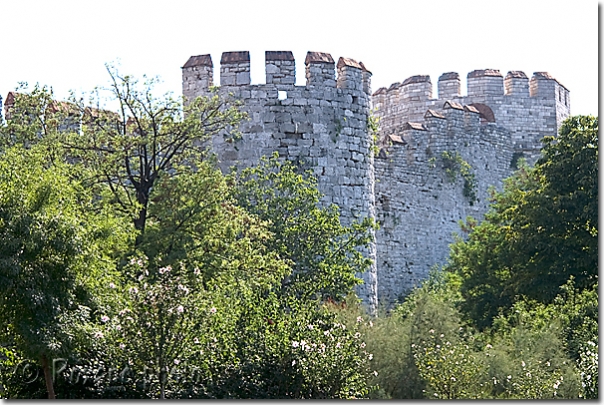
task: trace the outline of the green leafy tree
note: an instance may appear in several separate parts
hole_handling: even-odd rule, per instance
[[[571,117],[562,125],[558,138],[544,138],[543,156],[533,168],[521,167],[516,174],[505,182],[503,192],[494,194],[493,203],[483,222],[473,228],[467,241],[460,240],[452,246],[450,269],[463,277],[464,312],[480,327],[489,326],[501,308],[509,308],[520,295],[546,303],[552,302],[566,281],[573,277],[578,288],[583,289],[589,288],[597,282],[597,230],[598,218],[597,211],[598,119],[590,116]]]
[[[276,154],[270,158],[263,158],[258,166],[244,170],[238,175],[234,191],[237,203],[251,213],[268,222],[268,229],[276,236],[268,242],[269,249],[276,252],[291,263],[293,270],[292,274],[283,280],[283,293],[303,298],[315,298],[341,300],[361,281],[357,276],[368,268],[370,262],[361,252],[360,248],[366,245],[370,240],[371,221],[367,218],[350,226],[343,226],[340,221],[338,208],[334,205],[323,207],[320,201],[322,196],[317,187],[316,178],[309,172],[299,173],[293,163],[286,161],[282,163]]]
[[[122,225],[107,212],[92,210],[91,196],[79,183],[72,180],[72,167],[62,164],[49,164],[46,154],[35,148],[27,150],[19,146],[5,150],[0,159],[0,284],[4,290],[0,298],[0,339],[14,347],[23,358],[35,361],[43,368],[49,398],[55,398],[51,371],[54,358],[68,355],[79,343],[79,339],[85,339],[87,321],[98,302],[95,297],[102,288],[101,281],[113,278],[112,258],[128,238]]]
[[[161,176],[175,176],[184,167],[194,167],[207,157],[207,141],[213,136],[223,135],[229,138],[235,137],[237,124],[244,116],[238,109],[217,95],[190,100],[185,106],[182,100],[167,96],[159,98],[152,95],[154,80],[146,80],[141,84],[131,76],[120,76],[115,69],[107,67],[111,80],[111,100],[118,105],[118,113],[101,109],[99,98],[93,98],[86,104],[81,100],[73,100],[73,105],[77,106],[82,118],[81,132],[72,132],[70,137],[62,136],[62,143],[69,153],[94,171],[94,181],[108,185],[109,194],[117,209],[131,217],[137,230],[144,233],[148,217],[148,211],[152,191]],[[95,103],[96,108],[87,106]]]

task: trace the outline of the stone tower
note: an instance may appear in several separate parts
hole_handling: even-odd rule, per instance
[[[343,223],[347,224],[365,217],[375,218],[374,181],[374,161],[371,148],[372,140],[367,130],[370,100],[370,72],[361,64],[352,59],[340,57],[337,64],[329,53],[308,52],[305,61],[306,86],[295,86],[295,61],[291,51],[266,51],[265,56],[266,84],[250,85],[250,52],[224,52],[220,64],[219,94],[230,94],[243,101],[243,108],[251,118],[240,125],[242,139],[235,144],[226,142],[220,137],[214,137],[212,147],[218,158],[220,168],[226,172],[232,165],[245,166],[256,165],[262,156],[269,156],[276,150],[281,158],[299,161],[313,170],[317,177],[319,189],[324,195],[324,203],[339,205]],[[192,56],[182,68],[183,82],[183,95],[188,99],[208,94],[213,82],[213,65],[210,55]],[[377,308],[376,244],[372,242],[365,254],[375,262],[369,271],[359,275],[365,282],[358,292],[372,311]]]

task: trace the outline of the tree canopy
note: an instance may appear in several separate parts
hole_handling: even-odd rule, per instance
[[[505,181],[504,191],[494,194],[491,208],[480,225],[468,224],[472,229],[467,240],[460,240],[452,246],[449,269],[463,276],[462,291],[467,312],[482,326],[489,325],[501,308],[510,308],[518,295],[548,303],[561,292],[560,288],[572,277],[577,287],[581,289],[590,288],[597,283],[598,267],[598,183],[598,119],[590,116],[577,116],[564,121],[558,137],[544,137],[543,155],[532,169],[524,165],[510,178]]]

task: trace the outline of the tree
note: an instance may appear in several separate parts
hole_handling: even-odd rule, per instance
[[[269,159],[264,157],[258,166],[246,169],[237,175],[234,194],[239,205],[268,223],[268,229],[275,235],[268,243],[269,250],[276,252],[292,264],[293,273],[283,281],[283,293],[302,298],[314,298],[340,300],[350,293],[354,286],[362,282],[356,275],[366,270],[371,262],[357,249],[366,245],[370,240],[369,230],[373,225],[369,219],[347,226],[341,225],[338,208],[334,205],[323,207],[320,201],[323,195],[318,191],[316,179],[311,172],[298,173],[294,165],[288,161],[281,163],[276,154]]]
[[[578,289],[591,288],[597,282],[598,266],[597,262],[598,190],[597,180],[598,154],[598,119],[590,116],[577,116],[564,121],[557,138],[544,137],[543,155],[534,168],[522,167],[505,183],[503,192],[494,194],[492,205],[483,222],[472,230],[467,241],[460,240],[452,246],[449,269],[463,276],[462,293],[465,299],[465,312],[481,327],[488,326],[501,308],[509,308],[519,295],[545,303],[551,303],[562,287],[572,276]]]
[[[169,97],[157,98],[152,94],[154,80],[145,80],[141,85],[130,76],[120,76],[116,70],[108,66],[108,71],[111,78],[111,95],[118,105],[118,113],[98,108],[100,101],[96,99],[97,108],[88,107],[82,100],[72,102],[78,106],[82,119],[81,132],[72,132],[70,137],[63,136],[63,146],[74,156],[94,170],[96,180],[108,185],[113,200],[119,210],[131,217],[137,230],[143,234],[147,223],[151,192],[159,178],[165,175],[174,177],[183,167],[194,167],[207,157],[207,142],[213,136],[223,135],[230,138],[236,135],[236,126],[244,116],[237,108],[218,96],[190,100],[184,108],[182,100]]]
[[[48,157],[37,148],[27,150],[20,147],[13,147],[4,152],[0,160],[0,284],[4,290],[0,298],[0,338],[14,347],[28,359],[38,362],[43,368],[49,398],[55,398],[51,369],[54,358],[68,355],[78,343],[78,338],[85,338],[84,326],[95,306],[95,294],[102,285],[102,281],[112,278],[112,255],[128,239],[120,225],[109,213],[91,210],[91,197],[81,185],[73,180],[70,167],[63,164],[48,165]]]

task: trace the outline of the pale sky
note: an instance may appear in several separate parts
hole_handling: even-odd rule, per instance
[[[191,55],[212,54],[217,84],[221,52],[248,50],[251,56],[252,84],[264,83],[264,51],[291,50],[296,58],[298,84],[304,85],[304,58],[307,51],[330,52],[335,60],[342,55],[362,62],[373,72],[372,91],[416,74],[429,74],[436,91],[437,78],[444,72],[457,71],[462,79],[462,94],[465,94],[465,78],[469,71],[488,68],[499,69],[504,76],[510,70],[522,70],[530,77],[534,71],[547,71],[570,90],[571,114],[598,114],[598,3],[592,0],[570,1],[455,1],[451,0],[395,1],[331,1],[327,0],[283,1],[187,1],[183,0],[143,1],[112,0],[92,1],[66,1],[0,0],[2,43],[0,50],[0,93],[3,98],[22,81],[53,86],[57,98],[66,98],[69,91],[86,92],[97,86],[109,84],[104,63],[119,61],[122,74],[158,76],[164,81],[157,93],[170,91],[177,95],[181,92],[181,67]]]

